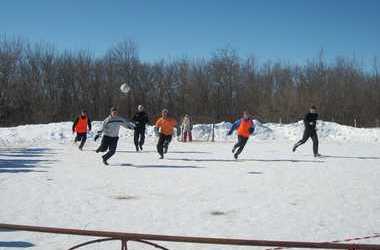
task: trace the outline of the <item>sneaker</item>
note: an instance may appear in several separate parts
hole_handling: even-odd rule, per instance
[[[139,147],[142,152],[143,150],[143,148],[141,144]]]
[[[100,152],[99,147],[98,150],[97,148],[95,152],[98,153]]]
[[[293,152],[295,152],[297,147],[296,146],[295,144],[292,149]]]
[[[139,150],[138,146],[136,146],[136,152],[140,151]]]
[[[313,155],[315,156],[313,157],[321,157],[322,155],[318,153]]]
[[[162,154],[161,153],[159,159],[164,159],[164,155]]]
[[[83,147],[79,146],[79,148],[78,146],[79,150],[83,151]]]
[[[232,153],[234,153],[236,149],[234,146],[232,149]]]
[[[238,159],[238,154],[236,152],[234,155],[235,160],[236,159]]]
[[[102,157],[103,164],[107,166],[110,164],[106,161],[108,160],[106,160]]]

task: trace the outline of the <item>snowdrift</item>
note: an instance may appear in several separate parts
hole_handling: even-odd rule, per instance
[[[62,122],[60,123],[55,123],[31,125],[25,125],[14,127],[4,128],[0,128],[0,144],[4,146],[9,146],[13,144],[34,143],[38,143],[52,141],[62,143],[73,140],[73,134],[71,130],[72,122]],[[380,142],[380,128],[356,128],[338,124],[333,122],[319,121],[317,127],[320,141],[355,142]],[[283,140],[295,141],[301,138],[304,129],[302,120],[296,123],[288,124],[267,123],[262,124],[255,119],[256,129],[253,136],[255,140]],[[193,130],[193,139],[199,141],[211,141],[213,132],[212,124],[196,124]],[[236,136],[227,136],[226,134],[231,125],[229,122],[223,122],[214,125],[214,137],[215,141],[220,142],[234,141]],[[89,131],[89,139],[92,139],[101,125],[100,120],[93,122],[93,131]],[[133,136],[133,130],[120,129],[120,138]],[[153,126],[147,127],[147,138],[154,136]]]

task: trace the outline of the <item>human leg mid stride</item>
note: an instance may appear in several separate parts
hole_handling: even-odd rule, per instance
[[[321,156],[319,153],[318,149],[319,145],[318,136],[316,132],[317,131],[313,131],[311,134],[311,138],[313,142],[313,149],[314,157],[318,157]]]
[[[302,139],[297,142],[293,147],[292,151],[295,152],[297,148],[298,147],[306,142],[310,136],[310,131],[306,129],[305,128],[304,133]]]
[[[117,146],[118,140],[120,138],[116,137],[109,137],[109,149],[107,153],[102,156],[103,162],[105,165],[109,165],[107,161],[115,154]]]
[[[81,133],[83,134],[78,134],[77,137],[78,137],[78,141],[79,141],[81,142],[78,148],[80,149],[78,150],[83,150],[84,145],[87,139],[87,133]]]
[[[238,136],[238,143],[236,143],[234,147],[233,152],[237,149],[237,150],[234,154],[234,158],[237,159],[240,154],[243,150],[248,140],[248,137]]]
[[[170,144],[171,138],[173,136],[169,135],[165,135],[161,133],[159,136],[159,139],[157,145],[157,152],[159,153],[160,157],[160,159],[162,159],[164,158],[164,154],[167,153],[169,142]]]
[[[145,142],[145,129],[141,129],[143,130],[139,131],[139,142],[138,142],[140,150],[143,150],[143,146]]]
[[[136,150],[137,151],[139,151],[139,133],[138,129],[135,129],[134,132],[134,142]]]

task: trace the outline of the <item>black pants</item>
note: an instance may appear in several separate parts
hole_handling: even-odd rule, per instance
[[[234,153],[237,155],[239,155],[241,153],[245,146],[249,138],[249,137],[238,136],[238,141],[234,146],[233,151],[238,150]]]
[[[145,140],[145,128],[135,128],[134,133],[134,143],[136,147],[137,151],[140,146],[140,150],[144,144]]]
[[[102,156],[105,161],[106,159],[106,161],[110,158],[115,154],[119,137],[115,137],[103,136],[101,143],[101,144],[96,151],[97,152],[106,152],[108,149],[108,152],[104,155]]]
[[[311,137],[311,138],[313,142],[313,151],[314,155],[318,154],[318,143],[319,145],[318,137],[317,133],[315,129],[305,129],[304,132],[302,139],[295,144],[294,146],[294,150],[299,146],[303,144]]]
[[[172,135],[167,135],[160,133],[159,135],[159,139],[157,145],[157,150],[160,155],[163,156],[163,154],[167,152],[168,148],[168,146],[172,138]]]
[[[79,146],[79,149],[82,149],[87,139],[87,133],[77,133],[77,134],[74,141],[76,142],[79,141],[81,142]]]

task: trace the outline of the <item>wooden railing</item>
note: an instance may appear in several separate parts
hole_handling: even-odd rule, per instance
[[[76,249],[86,245],[107,241],[117,240],[121,240],[121,249],[126,250],[128,249],[127,245],[128,241],[132,241],[150,245],[159,249],[168,250],[168,248],[149,241],[170,242],[192,243],[205,244],[245,246],[277,247],[286,248],[301,248],[324,249],[368,250],[380,250],[380,245],[370,244],[352,244],[330,243],[305,242],[295,241],[281,241],[259,240],[238,239],[216,238],[197,237],[175,236],[148,234],[127,233],[119,232],[85,230],[49,227],[43,227],[9,224],[0,224],[0,229],[46,233],[85,236],[102,237],[102,239],[89,241],[72,247],[68,250]]]

